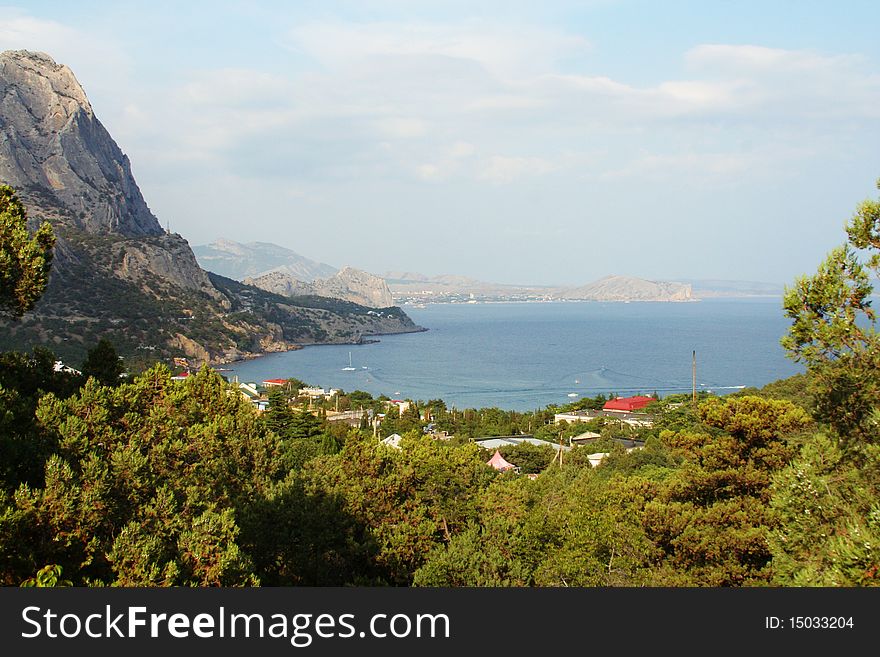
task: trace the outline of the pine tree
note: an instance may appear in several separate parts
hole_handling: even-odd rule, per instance
[[[50,225],[45,221],[32,238],[27,228],[27,213],[12,188],[6,185],[0,185],[0,311],[17,318],[33,308],[47,287],[55,239]]]

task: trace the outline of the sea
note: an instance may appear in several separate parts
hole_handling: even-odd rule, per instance
[[[483,303],[431,304],[423,308],[404,306],[406,313],[427,332],[380,336],[377,343],[360,345],[323,345],[232,363],[223,374],[247,383],[292,376],[316,387],[359,390],[396,399],[430,400],[440,399],[457,408],[499,407],[503,409],[525,411],[573,402],[584,396],[647,394],[665,395],[691,391],[694,354],[698,389],[725,394],[750,386],[758,387],[802,371],[802,367],[789,360],[779,342],[790,324],[783,314],[780,298],[752,298],[744,299],[716,299],[682,303],[612,302]]]

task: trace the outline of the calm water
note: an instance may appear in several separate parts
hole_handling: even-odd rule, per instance
[[[575,400],[569,393],[590,396],[612,392],[622,394],[658,391],[661,395],[692,390],[692,350],[697,352],[697,386],[724,394],[742,386],[760,386],[801,370],[787,358],[778,341],[788,327],[777,299],[754,300],[718,300],[693,303],[565,303],[429,305],[426,309],[405,308],[409,316],[429,332],[381,337],[379,344],[308,347],[298,351],[270,355],[229,366],[242,381],[295,377],[315,385],[384,394],[394,398],[429,399],[440,398],[457,407],[495,406],[523,411]],[[349,364],[349,351],[355,371],[343,371]]]

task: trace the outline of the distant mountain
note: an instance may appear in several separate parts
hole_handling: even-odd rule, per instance
[[[626,276],[610,275],[584,286],[559,290],[557,294],[560,298],[572,300],[615,301],[692,301],[692,288],[690,284],[671,282],[653,281]]]
[[[444,275],[431,277],[411,272],[388,272],[386,277],[395,299],[407,303],[458,301],[537,301],[560,300],[627,301],[687,301],[693,299],[691,285],[684,283],[653,281],[623,276],[609,276],[583,286],[530,286],[489,283],[460,276]]]
[[[750,281],[703,279],[687,279],[683,281],[692,285],[694,295],[701,298],[720,297],[753,297],[757,296],[766,297],[781,297],[784,291],[784,286],[780,284]]]
[[[280,268],[257,277],[246,278],[243,282],[280,295],[287,296],[315,295],[345,300],[374,308],[387,308],[394,305],[392,294],[385,280],[372,274],[349,267],[345,267],[327,279],[317,279],[310,282],[305,282],[287,274]]]
[[[194,364],[222,362],[265,352],[293,349],[302,344],[356,342],[368,335],[421,330],[401,311],[395,308],[380,315],[365,306],[314,297],[289,299],[209,273],[200,268],[188,243],[179,235],[167,234],[150,211],[132,175],[129,161],[97,118],[71,70],[41,53],[10,51],[0,53],[0,182],[13,185],[27,209],[31,226],[45,220],[52,224],[57,240],[48,289],[34,309],[19,321],[0,316],[0,349],[26,349],[45,343],[64,359],[78,364],[101,337],[108,337],[127,358],[142,354],[145,360],[184,355]]]
[[[336,273],[337,269],[327,264],[318,262],[302,256],[291,250],[271,243],[255,242],[244,244],[225,239],[220,239],[210,244],[194,246],[193,251],[200,265],[205,269],[235,280],[243,280],[248,277],[255,277],[270,271],[279,271],[297,280],[308,282],[321,278],[328,278]]]
[[[624,276],[608,276],[583,286],[535,286],[496,284],[456,275],[429,276],[415,272],[398,272],[386,272],[385,277],[396,301],[408,303],[459,301],[470,299],[489,301],[498,300],[590,300],[613,301],[681,301],[728,297],[775,297],[783,295],[783,285],[752,281],[709,279],[682,279],[676,282],[654,281]]]

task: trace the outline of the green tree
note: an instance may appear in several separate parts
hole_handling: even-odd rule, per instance
[[[523,474],[536,474],[542,472],[550,463],[554,459],[555,453],[550,444],[544,445],[535,445],[528,443],[523,443],[504,447],[499,450],[501,454],[505,459],[519,467]]]
[[[120,384],[120,377],[126,371],[123,363],[112,344],[109,340],[102,338],[95,347],[88,351],[87,357],[81,366],[83,377],[94,377],[101,384],[107,386],[116,386]]]
[[[41,564],[58,564],[76,584],[171,585],[237,585],[254,583],[259,576],[243,546],[239,522],[258,501],[267,499],[286,474],[278,438],[268,430],[249,403],[233,392],[217,373],[205,368],[182,382],[173,382],[166,367],[157,366],[129,383],[114,387],[102,386],[92,377],[75,396],[62,400],[51,394],[42,396],[36,414],[42,428],[56,437],[56,452],[47,460],[42,486],[20,485],[13,495],[0,493],[0,583],[15,584],[32,575]]]
[[[475,444],[454,445],[412,432],[404,436],[399,449],[389,448],[371,439],[349,440],[338,455],[312,460],[303,471],[309,493],[323,491],[324,495],[344,500],[342,510],[357,523],[370,528],[376,545],[375,564],[382,581],[396,585],[410,585],[415,572],[425,561],[432,548],[449,541],[465,529],[476,516],[475,499],[494,476]]]
[[[831,426],[845,446],[878,439],[880,422],[877,410],[880,405],[880,337],[876,330],[876,317],[871,305],[871,276],[880,276],[880,201],[867,200],[861,204],[847,225],[848,243],[833,249],[814,275],[800,277],[793,287],[785,289],[784,309],[792,324],[782,343],[794,360],[805,364],[809,371],[817,418]],[[863,260],[864,250],[870,255]]]
[[[50,224],[44,222],[32,237],[28,231],[26,210],[11,187],[0,184],[0,311],[18,317],[31,310],[47,287],[55,240]]]
[[[802,409],[787,401],[744,397],[727,399],[711,398],[701,403],[698,410],[702,425],[681,431],[664,431],[660,438],[674,458],[681,459],[681,466],[668,476],[644,509],[643,526],[648,536],[661,551],[658,573],[663,573],[660,584],[718,586],[767,584],[772,576],[771,554],[766,535],[776,522],[769,510],[771,476],[789,463],[795,451],[786,438],[805,429],[813,422]]]
[[[771,507],[780,521],[769,534],[768,541],[773,555],[774,583],[789,586],[880,586],[880,469],[880,450],[871,445],[856,463],[833,437],[820,432],[806,443],[793,463],[774,478]]]
[[[847,225],[848,243],[832,251],[813,276],[799,278],[793,288],[786,290],[785,309],[793,324],[782,342],[794,359],[806,365],[817,418],[826,426],[807,439],[795,460],[773,478],[771,507],[781,522],[769,535],[777,584],[805,586],[851,586],[880,584],[880,432],[880,338],[876,330],[876,316],[871,305],[872,279],[880,275],[880,201],[867,200],[860,205]]]
[[[268,394],[269,405],[263,417],[266,424],[275,434],[281,437],[287,437],[288,432],[293,422],[294,412],[290,406],[288,393],[280,387],[276,386],[271,388]]]

